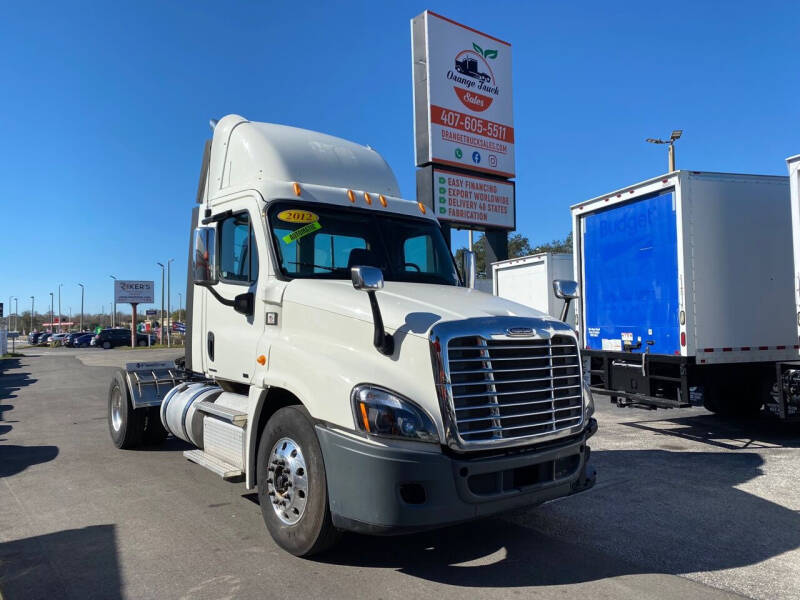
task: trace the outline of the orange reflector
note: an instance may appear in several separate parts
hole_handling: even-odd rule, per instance
[[[257,363],[261,365],[263,365],[266,363],[266,359],[265,355],[259,355],[257,358]]]
[[[364,198],[367,204],[371,206],[372,200],[370,196],[367,192],[364,192]]]
[[[420,211],[422,214],[426,214],[426,209],[425,205],[421,202],[418,202],[418,207]]]
[[[387,202],[385,197],[381,194],[380,193],[379,198],[380,202],[383,207],[385,207],[387,206]]]
[[[296,196],[301,196],[301,188],[299,184],[300,183],[294,182],[293,185],[294,192]]]
[[[355,203],[355,193],[351,190],[347,190],[347,195],[351,203]]]
[[[368,417],[365,404],[363,402],[359,403],[364,426],[366,431],[370,433],[370,429]]]

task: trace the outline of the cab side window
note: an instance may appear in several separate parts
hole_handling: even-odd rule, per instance
[[[252,226],[248,212],[241,212],[233,215],[222,221],[219,226],[219,265],[221,279],[234,282],[251,283],[257,281],[259,265],[257,249]]]

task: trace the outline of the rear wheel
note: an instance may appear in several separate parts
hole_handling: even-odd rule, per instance
[[[147,345],[147,342],[144,340],[139,340],[137,343],[137,344],[139,347],[143,347]]]
[[[716,414],[734,417],[754,417],[758,415],[764,403],[764,394],[762,388],[762,381],[754,376],[746,378],[734,378],[723,381],[716,381],[704,386],[703,404],[706,409]]]
[[[323,551],[333,545],[338,539],[338,531],[333,527],[328,503],[326,475],[320,446],[309,415],[306,409],[300,406],[288,406],[277,411],[265,425],[260,439],[257,460],[257,472],[258,492],[263,518],[272,537],[281,548],[297,556],[309,556]]]
[[[137,410],[133,409],[129,391],[123,372],[118,370],[111,382],[108,400],[108,422],[110,435],[115,446],[121,449],[131,449],[141,444],[146,422],[146,413],[143,409]]]
[[[102,343],[102,347],[105,349],[109,349],[111,348],[111,344],[109,341],[105,341]]]

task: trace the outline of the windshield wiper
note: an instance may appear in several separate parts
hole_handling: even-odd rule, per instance
[[[326,269],[330,271],[339,271],[346,269],[343,267],[332,267],[324,265],[320,265],[312,263],[292,261],[287,261],[291,264],[303,266],[310,266],[315,268]]]

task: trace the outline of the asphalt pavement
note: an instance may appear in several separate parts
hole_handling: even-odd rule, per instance
[[[254,494],[182,458],[186,444],[170,438],[163,446],[123,452],[112,447],[107,428],[107,392],[114,366],[137,360],[162,360],[180,353],[174,350],[25,349],[24,357],[0,360],[0,595],[3,599],[228,598],[524,598],[719,598],[800,599],[800,429],[761,419],[750,423],[720,419],[700,409],[649,411],[615,408],[598,396],[599,431],[590,444],[599,483],[589,492],[495,518],[405,537],[378,538],[347,534],[335,549],[313,560],[298,559],[280,550],[267,535]]]

